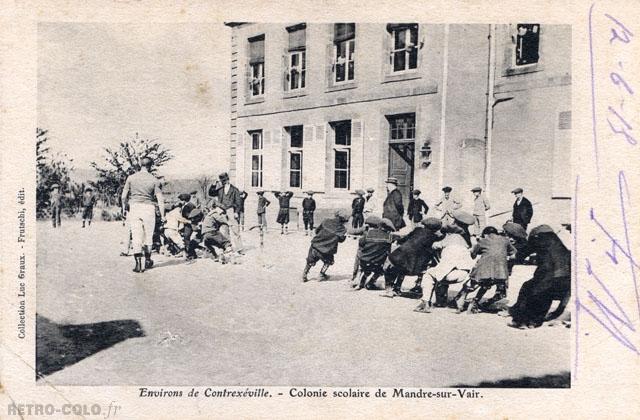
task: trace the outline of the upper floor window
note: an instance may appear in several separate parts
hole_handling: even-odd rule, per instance
[[[333,83],[341,83],[355,80],[355,23],[338,23],[334,25],[333,50]]]
[[[286,89],[291,91],[304,88],[306,83],[306,24],[304,23],[287,28],[289,38],[288,55],[287,60]]]
[[[249,92],[251,97],[254,97],[264,95],[265,89],[265,38],[263,34],[249,39],[249,60],[250,72],[248,84],[249,84]]]
[[[286,127],[285,129],[289,137],[289,186],[293,188],[302,188],[302,175],[303,153],[303,126],[301,125]]]
[[[528,65],[538,63],[539,59],[539,46],[540,24],[518,24],[517,26],[515,56],[515,65],[518,66]]]
[[[418,41],[418,24],[388,24],[387,29],[391,38],[390,61],[391,67],[393,72],[401,72],[409,70],[416,69],[418,64],[418,52],[419,48]]]

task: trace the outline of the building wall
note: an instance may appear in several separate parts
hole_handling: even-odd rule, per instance
[[[237,107],[232,109],[232,176],[236,184],[250,193],[247,203],[247,214],[253,214],[256,188],[251,187],[251,150],[249,130],[264,130],[264,190],[294,190],[294,206],[299,204],[306,189],[316,190],[319,208],[348,207],[354,195],[333,188],[331,121],[352,120],[352,168],[351,189],[374,187],[380,203],[386,194],[384,190],[389,154],[389,125],[386,115],[412,112],[416,114],[416,149],[414,183],[431,207],[438,201],[442,185],[450,185],[468,209],[472,202],[471,187],[485,187],[494,208],[488,213],[510,210],[514,199],[510,191],[519,185],[536,205],[534,222],[568,221],[570,202],[556,178],[568,176],[569,144],[570,129],[570,26],[542,26],[540,46],[541,63],[524,70],[514,68],[510,60],[513,54],[512,26],[498,25],[495,32],[495,99],[500,100],[494,109],[491,137],[491,153],[487,154],[485,134],[489,67],[489,25],[420,25],[419,40],[422,44],[417,72],[398,77],[388,73],[387,34],[385,24],[356,24],[356,81],[339,88],[329,84],[332,30],[331,24],[307,24],[307,87],[293,94],[284,90],[282,82],[288,36],[285,24],[247,24],[234,27],[233,57],[237,57]],[[248,37],[265,34],[266,93],[261,100],[251,100],[248,95]],[[298,190],[288,187],[288,156],[284,126],[304,125],[303,186]],[[419,151],[425,143],[431,147],[430,163]],[[491,218],[490,223],[501,225],[510,215]]]

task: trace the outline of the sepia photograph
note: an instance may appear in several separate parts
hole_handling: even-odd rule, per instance
[[[520,388],[570,388],[572,384],[571,278],[572,268],[572,25],[525,20],[508,23],[274,22],[133,23],[40,21],[37,25],[37,108],[36,153],[37,275],[35,380],[37,385],[102,386],[248,386],[294,387],[303,394],[321,387]]]

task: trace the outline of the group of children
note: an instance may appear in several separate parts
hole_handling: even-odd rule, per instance
[[[357,290],[376,290],[378,277],[384,276],[385,291],[382,297],[403,296],[402,285],[405,276],[417,276],[416,284],[408,294],[422,296],[415,312],[430,313],[432,307],[452,307],[458,312],[476,313],[481,311],[498,312],[512,318],[511,326],[520,328],[540,326],[548,318],[547,313],[553,300],[561,300],[560,308],[552,316],[558,316],[562,311],[570,293],[570,252],[547,225],[536,227],[529,236],[521,225],[508,221],[499,232],[494,226],[485,227],[474,241],[468,227],[475,225],[477,220],[473,214],[457,209],[450,212],[451,221],[443,223],[442,218],[412,218],[415,227],[407,234],[397,233],[391,220],[373,215],[366,218],[359,242],[352,285]],[[345,210],[338,210],[333,218],[326,219],[318,227],[311,241],[302,278],[307,283],[309,270],[320,260],[323,264],[319,274],[321,279],[328,278],[327,270],[332,265],[340,243],[350,234],[345,227],[350,215]],[[533,255],[531,261],[538,265],[537,274],[522,287],[517,303],[510,308],[497,304],[506,299],[509,275],[515,262],[522,262]],[[451,301],[448,297],[448,287],[455,283],[463,283],[460,292]],[[421,284],[424,276],[431,282],[431,292],[423,293]],[[481,304],[483,297],[495,285],[495,295]],[[546,242],[552,246],[540,247],[540,234],[547,235]],[[353,223],[354,229],[359,228],[359,221]],[[553,255],[547,250],[552,247]]]
[[[52,218],[52,223],[54,228],[61,227],[61,215],[63,206],[62,195],[60,191],[60,184],[55,183],[50,186],[49,198],[48,202]],[[88,187],[84,189],[82,197],[80,199],[80,204],[82,208],[82,228],[84,228],[91,225],[93,218],[93,213],[94,207],[97,201],[97,197],[95,196],[91,187]]]

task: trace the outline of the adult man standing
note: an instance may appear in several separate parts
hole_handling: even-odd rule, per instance
[[[516,197],[516,199],[513,206],[512,221],[522,226],[526,232],[527,227],[530,222],[533,215],[533,208],[531,202],[527,198],[523,196],[523,189],[518,187],[511,191]]]
[[[240,212],[243,206],[240,192],[238,188],[231,184],[228,173],[224,172],[219,175],[219,182],[211,186],[208,192],[211,197],[218,197],[219,205],[225,211],[229,219],[229,224],[231,240],[232,245],[235,251],[241,254],[243,253],[243,247],[240,234],[239,217]]]
[[[452,187],[446,186],[442,188],[443,194],[443,198],[436,204],[436,208],[440,211],[443,224],[451,224],[454,222],[453,211],[461,208],[461,203],[451,196]]]
[[[62,202],[62,198],[60,193],[58,184],[52,184],[51,188],[50,197],[49,199],[53,225],[54,228],[61,227],[61,218]]]
[[[132,248],[134,253],[135,265],[134,272],[141,273],[152,267],[151,252],[156,221],[155,199],[159,208],[161,222],[165,222],[165,213],[164,198],[162,193],[160,180],[151,174],[152,160],[146,157],[140,160],[141,167],[138,172],[129,176],[126,181],[121,195],[122,209],[124,214],[128,202],[129,210],[127,217],[130,225],[132,240]],[[142,262],[143,253],[145,258],[144,266]]]
[[[474,187],[471,191],[474,195],[474,203],[473,212],[475,232],[474,231],[475,236],[479,237],[486,226],[486,211],[490,209],[490,204],[487,198],[482,192],[482,187]]]
[[[386,182],[386,186],[388,194],[383,204],[383,218],[389,219],[393,224],[397,232],[398,231],[407,225],[403,219],[404,211],[403,201],[401,192],[397,188],[398,180],[395,178],[389,177]]]

